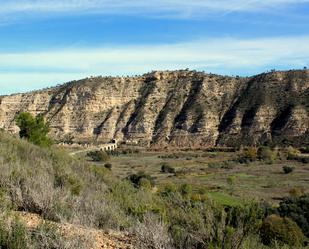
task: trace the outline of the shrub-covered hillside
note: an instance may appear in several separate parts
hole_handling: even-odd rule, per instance
[[[56,148],[41,148],[0,131],[0,206],[1,210],[0,225],[0,247],[13,249],[30,248],[91,248],[87,241],[80,242],[77,238],[70,242],[60,240],[56,230],[42,226],[35,232],[29,231],[18,219],[12,218],[12,214],[22,211],[40,215],[43,219],[59,223],[69,223],[97,229],[110,229],[130,233],[135,239],[134,248],[148,249],[171,248],[202,248],[244,249],[271,248],[301,248],[305,239],[300,229],[292,219],[287,225],[277,223],[282,219],[269,219],[262,225],[266,212],[255,202],[244,202],[230,206],[223,206],[212,201],[204,189],[194,189],[188,184],[180,185],[168,184],[152,187],[155,183],[148,175],[139,174],[126,179],[119,179],[112,174],[112,170],[81,160],[75,159],[64,151]],[[292,226],[296,228],[288,243],[280,238]],[[262,245],[261,238],[267,238],[267,246]],[[270,240],[268,232],[273,234],[277,241]],[[261,227],[265,228],[262,233],[264,237],[259,236]],[[276,224],[280,224],[280,229],[276,229]]]
[[[42,149],[25,141],[15,138],[0,132],[0,165],[1,169],[0,178],[2,197],[6,201],[1,204],[20,211],[24,211],[36,213],[47,219],[55,221],[67,221],[90,226],[98,226],[104,214],[109,217],[107,209],[112,208],[105,196],[107,189],[104,179],[107,173],[104,168],[98,168],[80,160],[76,160],[63,151],[56,149]],[[109,221],[113,226],[117,226],[114,222]]]

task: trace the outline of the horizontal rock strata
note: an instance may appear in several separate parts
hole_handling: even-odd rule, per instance
[[[137,144],[143,146],[170,146],[185,147],[232,146],[262,144],[268,143],[302,145],[309,145],[309,70],[303,70],[266,73],[252,77],[228,77],[192,71],[174,71],[155,72],[136,77],[96,77],[72,82],[53,88],[21,94],[0,97],[0,127],[14,133],[19,132],[15,124],[15,116],[22,111],[26,111],[36,115],[41,113],[50,124],[51,130],[50,135],[59,142],[71,140],[75,142],[97,143],[104,143],[115,139],[131,144]]]

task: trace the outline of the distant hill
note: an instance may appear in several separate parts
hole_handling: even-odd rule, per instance
[[[65,141],[72,138],[75,142],[106,142],[112,139],[144,146],[175,146],[179,147],[220,146],[233,146],[271,143],[280,144],[309,145],[309,70],[295,70],[266,73],[251,77],[229,77],[193,71],[182,70],[180,71],[170,71],[154,72],[135,77],[94,77],[68,83],[54,88],[22,94],[0,97],[0,128],[13,132],[18,132],[14,119],[17,112],[26,111],[36,114],[43,114],[51,125],[51,134],[57,141]]]

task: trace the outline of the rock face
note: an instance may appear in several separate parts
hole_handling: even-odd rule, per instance
[[[245,78],[239,77],[229,77],[184,70],[176,71],[155,72],[136,77],[97,77],[71,82],[61,86],[45,90],[0,97],[0,128],[16,133],[18,129],[14,120],[18,112],[27,111],[33,114],[43,114],[46,120],[50,122],[51,134],[57,141],[65,141],[72,138],[76,142],[100,142],[104,143],[114,139],[128,143],[137,144],[144,146],[171,146],[184,147],[215,146],[234,146],[270,143],[308,145],[309,141],[309,70],[304,70],[266,73],[252,77]]]

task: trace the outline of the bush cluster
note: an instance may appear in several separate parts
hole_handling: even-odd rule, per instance
[[[241,163],[247,163],[252,162],[257,160],[258,156],[258,149],[255,147],[248,147],[243,149],[238,160]]]
[[[163,163],[161,167],[161,172],[164,173],[176,173],[176,172],[175,168],[174,168],[167,163]]]
[[[279,216],[275,215],[271,215],[264,220],[262,226],[260,230],[262,242],[266,245],[270,245],[275,243],[276,241],[291,246],[301,246],[304,240],[304,236],[301,230],[295,222],[289,218],[283,218]]]
[[[295,168],[290,166],[283,166],[283,171],[285,174],[289,174],[293,172]]]
[[[305,235],[309,238],[309,194],[298,197],[292,197],[284,199],[280,204],[279,209],[278,207],[279,214],[283,217],[288,217],[295,221],[302,230]]]
[[[139,188],[140,187],[153,187],[155,186],[155,182],[153,177],[149,175],[144,173],[145,172],[138,172],[137,174],[133,174],[127,177],[127,178],[134,186],[135,187]]]
[[[261,146],[260,148],[259,146],[257,153],[258,159],[259,159],[266,162],[267,163],[272,164],[276,161],[277,157],[277,153],[278,154],[276,150],[274,150],[267,146]]]
[[[112,170],[112,164],[110,163],[106,163],[104,166],[106,169],[111,170]]]
[[[263,161],[269,164],[274,164],[272,163],[276,162],[278,155],[278,151],[275,149],[271,148],[267,146],[261,146],[259,147],[247,147],[242,149],[237,161],[240,163],[249,163],[258,160]]]
[[[97,162],[107,162],[110,158],[110,156],[104,151],[90,151],[92,152],[88,152],[87,155],[89,157],[94,161]]]

